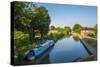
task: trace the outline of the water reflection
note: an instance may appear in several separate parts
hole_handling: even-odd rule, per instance
[[[64,36],[67,38],[70,38],[71,34],[68,34]]]
[[[73,39],[77,42],[80,40],[78,36],[73,36]]]
[[[61,40],[56,43],[53,50],[51,50],[50,55],[50,62],[53,63],[57,63],[70,62],[78,58],[82,58],[88,56],[88,54],[84,48],[80,41],[75,42],[77,41],[72,38],[74,37],[69,37],[71,38],[65,38]]]

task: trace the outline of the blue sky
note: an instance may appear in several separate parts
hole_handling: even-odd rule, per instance
[[[57,4],[43,3],[38,3],[37,6],[42,6],[46,7],[46,8],[48,11],[51,18],[51,24],[49,25],[53,25],[57,27],[59,26],[62,27],[67,26],[71,26],[71,27],[75,24],[79,24],[85,27],[94,27],[95,25],[96,23],[97,25],[97,7],[95,6],[86,6],[74,5],[60,4],[61,5]]]

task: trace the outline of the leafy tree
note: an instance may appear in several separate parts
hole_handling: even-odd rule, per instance
[[[75,24],[73,27],[73,31],[77,33],[81,33],[80,32],[82,28],[83,27],[79,24]]]
[[[49,29],[50,21],[50,17],[48,13],[48,12],[45,7],[39,7],[35,9],[34,12],[34,16],[32,22],[31,21],[30,26],[32,30],[32,32],[36,33],[33,31],[38,30],[39,30],[41,34],[41,38],[42,37],[46,34],[47,34],[47,33]],[[33,36],[34,38],[34,34],[32,34]]]
[[[34,3],[28,2],[14,2],[14,25],[16,29],[22,31],[26,31],[28,27],[30,22],[31,22],[32,17],[34,16],[33,13],[33,9],[37,8],[36,7]]]
[[[94,27],[94,30],[97,37],[97,23]]]
[[[55,26],[51,26],[50,29],[53,30],[55,29]]]
[[[71,32],[71,28],[67,26],[64,27],[64,28],[67,34],[69,34]]]
[[[36,32],[34,31],[36,30],[40,31],[41,35],[42,38],[46,33],[47,35],[48,29],[49,31],[50,17],[48,13],[48,9],[47,11],[45,7],[37,7],[36,4],[29,2],[15,2],[14,7],[14,24],[16,29],[21,31],[26,32],[30,34],[30,39],[31,41],[34,37]]]

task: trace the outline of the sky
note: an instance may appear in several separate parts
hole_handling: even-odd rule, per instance
[[[61,4],[57,4],[43,3],[37,3],[37,6],[43,6],[48,10],[51,20],[51,24],[49,25],[52,25],[56,27],[60,27],[58,26],[62,27],[67,26],[73,27],[74,24],[79,24],[83,26],[84,27],[94,27],[97,23],[97,7],[95,6],[89,6],[75,5]]]

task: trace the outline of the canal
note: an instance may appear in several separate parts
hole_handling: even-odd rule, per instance
[[[50,49],[43,55],[39,58],[31,62],[26,63],[29,64],[40,64],[55,63],[62,63],[75,61],[75,60],[80,58],[84,58],[88,56],[89,56],[89,55],[86,50],[82,44],[79,39],[76,38],[71,36],[72,37],[67,38],[67,37],[57,41],[54,46]]]

